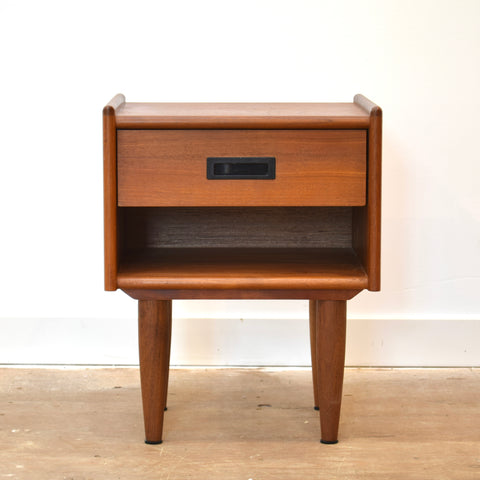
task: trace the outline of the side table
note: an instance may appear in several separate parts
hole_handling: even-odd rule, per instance
[[[346,302],[364,289],[380,290],[381,137],[382,133],[382,113],[380,108],[361,95],[356,95],[352,103],[127,103],[120,93],[103,109],[104,159],[105,287],[109,292],[119,288],[138,301],[140,367],[146,443],[161,443],[168,384],[173,299],[306,299],[310,301],[310,334],[315,407],[320,410],[321,442],[337,443],[344,368],[346,320]]]

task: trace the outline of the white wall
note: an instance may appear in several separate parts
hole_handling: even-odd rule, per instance
[[[135,337],[136,303],[123,294],[103,292],[102,167],[101,108],[115,93],[122,92],[132,101],[349,101],[360,91],[384,109],[383,290],[378,294],[365,292],[349,303],[349,316],[353,322],[376,320],[370,338],[392,339],[405,346],[393,362],[386,353],[371,354],[368,339],[349,338],[349,349],[358,353],[357,364],[408,364],[415,357],[417,364],[428,364],[437,357],[450,364],[480,364],[480,353],[463,356],[480,322],[480,154],[479,142],[480,80],[480,2],[476,0],[402,1],[368,0],[307,1],[303,0],[183,1],[0,1],[0,320],[0,362],[70,362],[65,352],[79,350],[75,363],[95,363],[104,351],[114,350],[115,336],[101,331],[100,326],[116,318],[117,329]],[[175,313],[181,324],[199,318],[230,319],[280,319],[305,326],[306,302],[189,302],[176,302]],[[216,329],[209,329],[192,344],[187,340],[189,329],[178,328],[174,341],[180,363],[210,362],[195,351],[196,345],[215,345]],[[288,334],[278,334],[278,345],[271,350],[271,359],[279,358],[288,346]],[[224,364],[237,361],[227,334],[222,345]],[[247,363],[270,363],[253,351],[240,361]],[[450,359],[441,355],[454,336],[458,341]],[[305,356],[301,341],[291,362],[300,364]],[[425,326],[425,342],[420,341],[412,320]],[[413,357],[408,347],[414,337],[422,354]],[[58,321],[68,325],[82,325],[58,334]],[[252,339],[259,330],[254,326],[243,334]],[[103,339],[92,354],[92,338]],[[409,319],[401,328],[389,321]]]

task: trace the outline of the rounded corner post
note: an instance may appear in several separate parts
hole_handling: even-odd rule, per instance
[[[117,285],[118,252],[117,237],[117,197],[116,158],[117,154],[116,149],[116,121],[115,114],[117,109],[125,103],[125,96],[121,94],[117,94],[103,109],[103,152],[104,160],[103,164],[104,174],[104,243],[105,279],[105,291],[116,291]]]
[[[354,97],[353,102],[361,108],[372,117],[375,116],[381,116],[382,112],[380,107],[366,97],[362,94],[356,94]]]
[[[119,93],[120,94],[115,95],[108,103],[105,108],[110,107],[114,110],[116,110],[122,105],[126,102],[126,98],[123,94]]]
[[[368,163],[367,174],[367,203],[365,208],[357,217],[357,225],[365,224],[364,228],[360,227],[361,232],[359,236],[364,237],[357,242],[363,252],[364,262],[368,276],[368,291],[380,291],[380,261],[381,239],[381,186],[382,164],[382,117],[383,113],[381,108],[362,94],[356,94],[353,102],[369,115],[369,125],[367,131],[367,159]]]
[[[368,185],[369,197],[368,201],[370,205],[369,213],[370,221],[370,257],[369,290],[374,291],[380,291],[381,277],[380,264],[381,266],[381,203],[382,181],[382,109],[375,104],[371,111],[370,116],[369,141],[368,145],[369,167],[369,174]]]

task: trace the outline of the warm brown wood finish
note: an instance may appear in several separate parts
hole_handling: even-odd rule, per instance
[[[144,130],[118,130],[118,206],[360,206],[366,203],[366,130]],[[272,180],[208,180],[206,174],[206,158],[211,157],[276,157],[276,178]]]
[[[104,108],[103,113],[103,138],[104,160],[104,232],[105,238],[104,243],[105,253],[104,257],[105,265],[105,290],[110,291],[116,290],[117,286],[116,281],[118,256],[117,251],[117,157],[116,143],[117,141],[116,118],[116,111],[125,101],[125,97],[120,94],[114,97]]]
[[[374,291],[380,291],[380,269],[381,247],[381,179],[382,175],[381,164],[382,136],[382,111],[377,107],[372,111],[371,122],[368,138],[370,164],[369,165],[368,185],[367,187],[369,192],[368,199],[368,256],[365,263],[370,276],[369,286],[369,290]]]
[[[162,442],[162,435],[164,412],[166,405],[167,394],[171,332],[171,301],[167,300],[160,301],[143,300],[139,302],[139,343],[140,363],[141,385],[145,427],[146,443],[157,444]]]
[[[353,103],[310,104],[158,103],[126,103],[123,95],[117,95],[104,109],[105,245],[105,290],[120,288],[139,302],[140,363],[146,437],[148,443],[159,443],[162,439],[163,413],[166,406],[171,328],[171,299],[310,299],[310,336],[315,407],[319,407],[323,443],[337,442],[342,390],[346,330],[346,302],[364,289],[380,290],[381,151],[382,113],[379,107],[361,95],[356,95]],[[276,157],[275,179],[207,179],[207,157]]]
[[[368,194],[366,207],[354,209],[353,216],[353,246],[361,257],[369,277],[369,284],[368,289],[372,291],[380,291],[381,219],[381,178],[382,174],[381,167],[382,137],[382,109],[362,95],[355,95],[354,102],[365,110],[370,116],[370,125],[368,131],[368,169],[367,188]]]
[[[224,299],[234,299],[238,300],[249,299],[261,299],[265,300],[270,299],[298,299],[303,300],[307,299],[324,300],[350,300],[362,291],[360,290],[302,290],[298,289],[294,290],[271,290],[221,289],[213,290],[206,289],[186,290],[179,289],[171,290],[163,289],[161,290],[157,289],[151,290],[150,289],[123,289],[123,291],[136,300],[156,300],[179,299],[211,299],[215,300]]]
[[[118,274],[118,286],[123,289],[202,289],[212,290],[235,289],[258,290],[268,289],[335,290],[353,290],[366,288],[368,279],[357,257],[352,249],[230,249],[209,248],[195,249],[180,248],[182,249],[152,249],[132,255],[122,261]]]
[[[336,443],[338,439],[338,430],[342,397],[342,392],[344,371],[346,328],[346,301],[316,301],[316,354],[317,376],[317,392],[319,404],[321,429],[321,443]]]
[[[309,300],[309,321],[310,343],[311,354],[312,370],[312,374],[314,397],[314,408],[319,411],[318,388],[318,380],[317,367],[316,354],[317,356],[316,347],[317,349],[316,342],[317,344],[316,335],[317,309],[317,300]]]
[[[233,207],[205,208],[173,207],[144,208],[124,207],[117,210],[122,221],[121,244],[124,252],[143,250],[153,248],[210,248],[214,245],[219,248],[352,248],[352,208],[344,207]]]
[[[247,128],[256,129],[367,129],[370,124],[369,116],[362,107],[354,103],[133,103],[129,102],[124,104],[117,114],[117,127],[123,129],[243,129]]]

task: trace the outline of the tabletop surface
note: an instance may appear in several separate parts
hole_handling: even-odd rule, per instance
[[[369,114],[355,103],[141,103],[125,102],[115,112],[117,128],[153,127],[151,128],[192,127],[202,126],[220,128],[266,127],[270,126],[274,128],[309,128],[325,127],[336,128],[367,128],[369,124]]]

